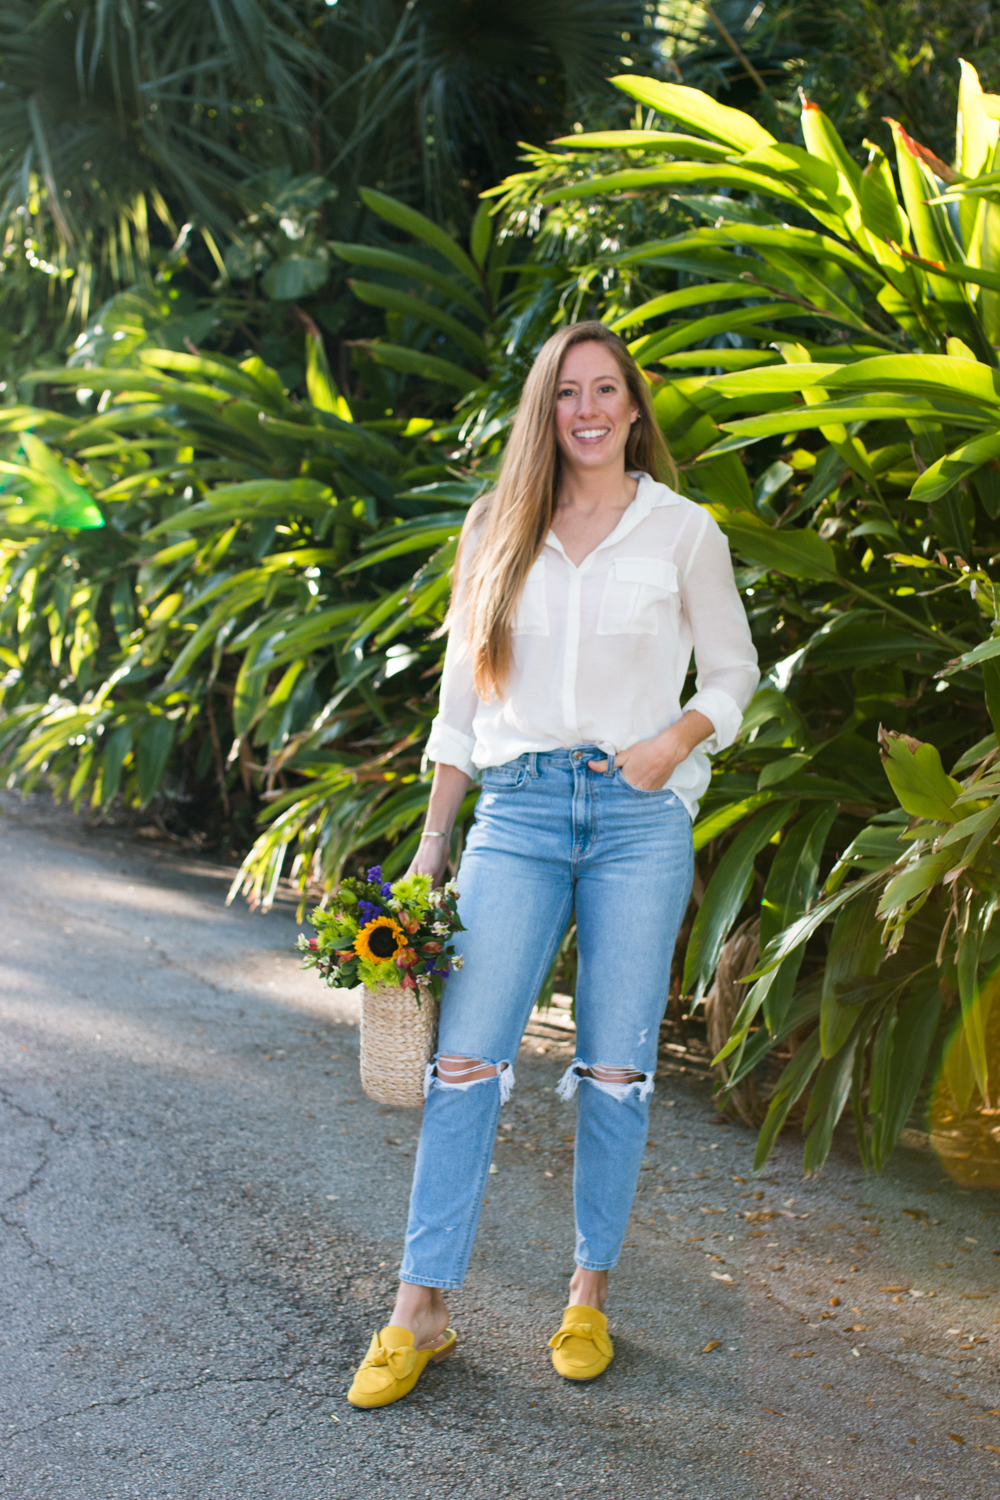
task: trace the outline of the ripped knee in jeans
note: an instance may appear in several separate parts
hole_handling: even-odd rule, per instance
[[[500,1103],[505,1103],[510,1096],[515,1081],[512,1067],[507,1060],[494,1063],[482,1059],[449,1054],[440,1054],[426,1066],[424,1093],[426,1098],[432,1086],[442,1089],[464,1091],[478,1084],[487,1082],[496,1077],[499,1081]]]
[[[559,1082],[556,1092],[561,1099],[568,1100],[575,1094],[581,1080],[587,1080],[603,1092],[620,1101],[624,1101],[635,1088],[640,1102],[649,1097],[653,1090],[654,1075],[628,1066],[596,1064],[591,1065],[576,1057]]]

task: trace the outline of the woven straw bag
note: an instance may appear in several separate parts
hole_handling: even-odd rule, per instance
[[[426,1068],[433,1055],[436,1040],[439,1005],[427,987],[421,985],[419,1006],[414,991],[393,985],[378,985],[372,989],[362,987],[360,1038],[360,1070],[362,1086],[368,1096],[379,1103],[407,1107],[421,1107],[424,1102],[424,1081]]]

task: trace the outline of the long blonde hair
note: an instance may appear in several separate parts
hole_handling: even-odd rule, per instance
[[[464,639],[472,657],[475,687],[484,701],[500,694],[510,668],[512,624],[525,580],[540,552],[553,520],[561,473],[561,461],[555,434],[555,404],[560,372],[567,351],[576,345],[592,342],[604,345],[618,362],[631,401],[640,412],[630,431],[625,452],[625,467],[676,483],[676,469],[655,417],[649,385],[622,339],[599,321],[587,321],[559,329],[541,348],[527,377],[495,489],[475,503],[464,528],[455,569],[452,603],[445,625],[462,624]],[[476,532],[474,549],[465,568],[462,556],[467,537]]]

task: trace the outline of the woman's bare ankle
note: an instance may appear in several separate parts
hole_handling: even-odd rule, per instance
[[[582,1305],[592,1307],[599,1311],[603,1312],[608,1292],[608,1271],[591,1271],[578,1266],[570,1282],[569,1295],[569,1305]]]
[[[438,1288],[426,1287],[401,1281],[398,1294],[390,1321],[392,1325],[410,1330],[414,1335],[414,1347],[419,1348],[435,1344],[448,1326],[448,1312],[441,1292]]]

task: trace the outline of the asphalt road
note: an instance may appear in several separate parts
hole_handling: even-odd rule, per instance
[[[413,1497],[802,1497],[925,1500],[999,1492],[1000,1194],[962,1189],[928,1155],[902,1150],[880,1180],[862,1175],[845,1138],[818,1182],[802,1182],[799,1141],[785,1137],[761,1180],[750,1177],[751,1133],[718,1124],[703,1082],[677,1067],[658,1081],[642,1188],[609,1308],[618,1358],[600,1382],[575,1388],[553,1375],[545,1341],[557,1325],[571,1268],[571,1110],[552,1093],[568,1048],[533,1035],[522,1050],[469,1279],[451,1305],[459,1352],[426,1373],[412,1398],[383,1412],[356,1412],[343,1399],[353,1368],[391,1301],[419,1114],[378,1108],[361,1093],[351,1009],[297,968],[291,910],[260,917],[222,903],[229,872],[174,850],[85,829],[62,813],[4,796],[0,816],[0,1013],[2,1020],[0,1210],[0,1495],[5,1500],[409,1500]]]

